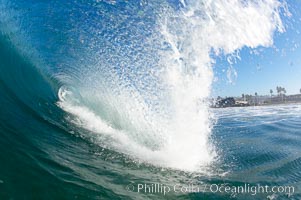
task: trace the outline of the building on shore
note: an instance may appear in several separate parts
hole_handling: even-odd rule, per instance
[[[280,94],[280,95],[271,96],[267,95],[257,96],[248,95],[241,97],[228,97],[224,98],[218,97],[219,98],[213,100],[211,104],[211,107],[217,108],[234,107],[257,106],[268,105],[274,105],[288,103],[301,103],[301,94],[297,94],[291,95]]]

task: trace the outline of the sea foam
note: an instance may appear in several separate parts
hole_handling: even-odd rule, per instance
[[[273,0],[247,1],[243,0],[225,0],[191,1],[184,1],[176,8],[165,3],[159,6],[154,4],[144,5],[155,7],[155,23],[153,27],[143,22],[143,18],[147,19],[148,14],[141,12],[142,17],[139,23],[129,16],[126,23],[107,26],[112,32],[110,38],[106,35],[95,37],[90,41],[85,40],[90,57],[94,57],[94,64],[85,65],[82,70],[77,69],[77,76],[81,83],[77,84],[70,82],[59,90],[59,106],[74,117],[72,123],[88,130],[99,137],[99,144],[126,154],[132,158],[155,165],[190,171],[198,170],[203,166],[209,165],[218,157],[210,139],[212,123],[212,116],[207,101],[210,96],[212,82],[214,78],[212,67],[215,63],[211,55],[233,54],[245,47],[255,48],[259,46],[268,47],[273,44],[273,36],[275,31],[283,32],[284,28],[280,16],[281,2]],[[104,46],[104,40],[100,37],[108,37],[110,42]],[[76,91],[68,89],[68,85],[74,87]],[[124,43],[123,37],[127,39],[129,43]],[[102,50],[107,47],[110,51]]]

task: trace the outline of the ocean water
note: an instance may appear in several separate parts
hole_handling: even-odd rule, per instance
[[[214,57],[235,54],[243,47],[255,48],[259,46],[270,47],[273,43],[273,35],[284,31],[282,19],[287,11],[285,2],[264,0],[259,2],[234,0],[200,1],[98,1],[94,0],[50,1],[38,1],[0,0],[0,199],[230,199],[300,199],[301,164],[300,129],[301,105],[216,109],[210,109],[207,100],[210,95],[213,77]],[[256,190],[254,186],[275,187],[277,192],[264,192]],[[224,191],[228,185],[232,191]]]

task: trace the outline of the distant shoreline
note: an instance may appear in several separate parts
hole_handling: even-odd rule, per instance
[[[279,105],[294,104],[301,104],[301,94],[294,94],[296,95],[291,95],[285,96],[287,95],[272,96],[274,97],[268,96],[252,96],[252,97],[247,99],[247,100],[243,97],[232,97],[213,99],[210,107],[215,108],[239,107],[246,107],[267,106],[271,106],[275,105],[275,106]]]

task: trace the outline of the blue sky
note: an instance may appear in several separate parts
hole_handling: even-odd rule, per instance
[[[301,10],[301,1],[288,1],[289,10],[292,15],[290,18],[282,17],[283,22],[286,30],[284,33],[280,33],[276,32],[274,36],[274,46],[268,48],[260,47],[255,49],[243,48],[239,53],[241,60],[237,60],[232,66],[238,75],[231,83],[227,77],[227,72],[231,66],[227,60],[227,56],[221,56],[216,59],[216,63],[214,67],[214,71],[217,78],[213,85],[213,97],[220,96],[241,96],[241,94],[253,94],[257,91],[259,95],[269,94],[270,89],[273,89],[275,95],[276,91],[276,86],[281,86],[286,88],[288,94],[295,94],[300,92],[301,84]]]

